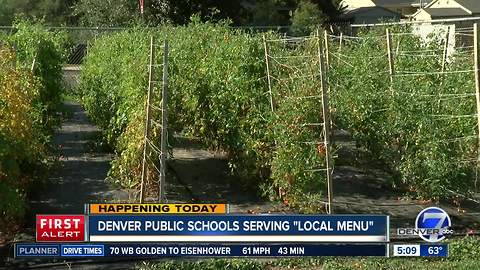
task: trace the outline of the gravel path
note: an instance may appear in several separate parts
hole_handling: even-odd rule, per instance
[[[99,135],[100,130],[90,123],[82,106],[75,102],[65,102],[64,106],[69,115],[63,122],[61,127],[55,132],[53,144],[58,152],[58,164],[52,169],[46,184],[32,195],[29,203],[30,207],[27,217],[27,222],[25,230],[16,236],[15,241],[26,241],[31,242],[35,241],[35,214],[84,214],[84,203],[104,202],[113,200],[120,201],[128,201],[128,194],[121,190],[110,187],[105,181],[113,155],[92,147],[92,141]],[[38,267],[45,263],[44,268],[55,269],[73,268],[67,264],[60,263],[49,265],[52,261],[43,259],[18,260],[12,265],[6,262],[11,267],[20,269],[32,267]],[[133,268],[135,263],[104,264],[95,264],[90,267],[77,267],[81,269],[120,269]]]
[[[193,140],[175,136],[173,155],[169,161],[166,189],[167,199],[172,202],[191,202],[214,203],[228,203],[230,208],[231,213],[285,213],[292,212],[279,202],[272,202],[262,199],[255,187],[248,188],[241,184],[240,179],[230,173],[227,157],[221,153],[217,153],[203,149],[200,143]]]
[[[113,199],[128,199],[128,195],[119,190],[112,189],[105,181],[109,168],[112,155],[98,150],[91,146],[91,140],[98,136],[100,131],[92,124],[88,120],[86,114],[81,105],[75,102],[67,102],[63,105],[71,112],[71,116],[63,122],[62,127],[55,133],[54,144],[58,150],[59,159],[58,166],[52,172],[44,189],[38,192],[33,198],[30,203],[32,213],[58,214],[77,213],[83,213],[85,203],[92,202],[100,202],[109,201]]]

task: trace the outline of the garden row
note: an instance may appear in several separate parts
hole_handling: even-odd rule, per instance
[[[110,172],[111,179],[124,186],[138,187],[141,171],[145,106],[148,67],[149,37],[153,34],[157,39],[169,41],[169,112],[170,134],[175,131],[198,136],[207,147],[227,151],[232,172],[242,175],[245,184],[259,186],[266,196],[281,198],[292,206],[321,197],[326,185],[324,168],[325,152],[320,124],[322,120],[321,99],[300,99],[320,95],[318,39],[313,36],[302,42],[269,42],[269,54],[277,59],[277,69],[271,69],[273,103],[270,104],[262,36],[231,29],[226,25],[194,22],[187,26],[155,29],[133,29],[97,39],[91,46],[82,71],[80,90],[84,104],[92,119],[105,130],[105,138],[117,153]],[[360,38],[343,45],[339,61],[331,55],[327,74],[331,99],[331,109],[335,125],[350,131],[356,142],[391,172],[393,185],[409,189],[415,197],[436,198],[448,197],[454,192],[465,194],[474,183],[476,162],[466,162],[476,158],[476,117],[455,117],[475,114],[474,84],[473,73],[424,74],[420,76],[395,76],[391,85],[389,76],[384,31],[360,34]],[[437,57],[396,55],[395,62],[397,70],[407,70],[412,73],[441,70],[440,52]],[[401,50],[408,51],[437,50],[443,46],[440,39],[427,43],[411,34],[395,40]],[[446,70],[458,70],[471,69],[471,58],[457,57],[447,64]],[[267,40],[281,40],[281,35],[268,33]],[[339,45],[330,45],[331,53],[339,53]]]
[[[444,198],[468,195],[476,184],[476,172],[478,152],[478,144],[473,57],[471,46],[466,49],[457,49],[443,68],[444,41],[437,37],[432,37],[428,42],[415,35],[410,35],[411,29],[399,27],[391,37],[391,47],[394,76],[390,76],[388,52],[385,29],[378,29],[363,33],[356,39],[347,40],[340,52],[338,39],[330,39],[332,56],[329,75],[332,102],[335,109],[336,122],[340,127],[350,131],[358,145],[368,150],[373,159],[392,172],[392,186],[410,191],[411,196],[436,200]]]
[[[103,37],[95,41],[89,49],[89,53],[83,66],[80,87],[83,102],[91,118],[105,130],[105,137],[117,154],[110,172],[111,179],[124,186],[138,187],[141,171],[146,90],[148,82],[148,60],[150,35],[154,35],[161,45],[163,39],[169,40],[169,113],[170,135],[175,131],[199,137],[208,148],[225,150],[228,154],[232,172],[241,175],[246,185],[260,186],[266,195],[279,196],[291,203],[313,189],[317,194],[325,184],[323,173],[315,175],[302,170],[318,159],[307,154],[304,149],[292,145],[289,140],[307,135],[295,129],[288,130],[288,124],[301,121],[295,117],[307,112],[313,115],[322,111],[311,102],[302,107],[297,107],[293,100],[277,103],[277,114],[272,114],[269,100],[264,57],[264,48],[259,34],[250,34],[229,28],[226,24],[199,23],[194,21],[190,25],[182,27],[165,27],[153,30],[135,29]],[[288,49],[283,46],[278,46],[279,53],[288,54]],[[316,85],[310,83],[309,88],[301,91],[312,91]],[[295,89],[302,89],[305,85],[298,84]],[[279,38],[274,34],[269,34],[269,38]],[[315,136],[316,130],[307,136]],[[161,51],[157,50],[159,60]]]
[[[26,208],[25,197],[45,167],[47,161],[49,149],[48,145],[54,128],[58,123],[57,113],[60,109],[61,91],[61,64],[63,60],[63,35],[48,32],[40,24],[20,21],[15,24],[16,30],[14,34],[0,36],[0,199],[0,231],[11,230],[13,225],[18,225],[23,219]]]

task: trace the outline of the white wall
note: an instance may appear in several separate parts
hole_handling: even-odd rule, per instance
[[[412,26],[412,32],[417,35],[421,37],[426,43],[433,38],[431,35],[435,34],[437,38],[445,42],[446,35],[448,30],[449,37],[448,38],[447,57],[450,58],[454,52],[455,48],[455,28],[456,28],[455,24],[448,24],[450,25],[442,24],[437,24],[423,23],[425,24],[420,24]]]
[[[428,21],[432,19],[430,14],[425,11],[426,10],[420,10],[419,12],[415,14],[416,15],[411,18],[416,21]]]
[[[347,10],[349,10],[364,7],[372,7],[377,6],[370,0],[344,0],[341,2],[343,6],[346,6]]]

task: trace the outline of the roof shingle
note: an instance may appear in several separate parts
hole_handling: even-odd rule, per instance
[[[460,8],[427,8],[423,10],[433,17],[444,17],[463,16],[469,16],[470,14],[464,10]]]
[[[465,8],[469,10],[474,13],[480,13],[480,1],[478,0],[454,0]]]
[[[378,6],[386,7],[395,6],[417,6],[419,5],[421,1],[419,0],[371,0]],[[427,2],[430,2],[430,0],[424,0],[424,3],[427,4]]]

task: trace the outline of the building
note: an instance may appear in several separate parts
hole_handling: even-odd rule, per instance
[[[411,18],[412,20],[421,22],[425,21],[426,23],[416,25],[413,30],[416,33],[424,37],[428,36],[433,33],[445,32],[450,34],[449,43],[453,42],[452,46],[470,45],[473,44],[471,29],[475,21],[471,20],[460,20],[458,21],[445,23],[441,20],[454,19],[460,19],[465,18],[480,17],[480,0],[433,0],[423,8],[417,11]],[[433,20],[439,20],[436,22],[429,22]],[[444,31],[439,31],[442,27]]]
[[[421,8],[427,5],[431,0],[343,0],[341,3],[346,9],[348,13],[353,10],[365,8],[374,8],[372,7],[382,8],[399,14],[405,18],[410,16],[417,12]],[[378,13],[378,9],[370,9],[370,10]]]
[[[434,0],[423,8],[419,10],[412,16],[412,20],[421,21],[425,21],[443,19],[460,18],[475,17],[480,15],[480,0]]]
[[[369,7],[361,7],[353,9],[347,10],[342,14],[341,18],[344,20],[349,22],[353,24],[367,24],[383,22],[392,21],[400,21],[402,16],[398,13],[382,7],[374,6]]]

